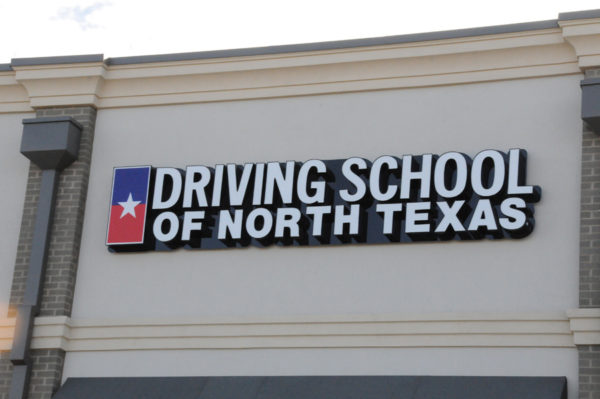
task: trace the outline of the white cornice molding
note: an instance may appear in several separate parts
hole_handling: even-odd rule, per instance
[[[55,65],[14,66],[15,80],[25,88],[29,97],[30,107],[34,108],[64,106],[98,105],[98,95],[104,81],[106,67],[102,61],[92,63],[86,63]]]
[[[448,85],[560,75],[580,74],[573,48],[564,42],[560,28],[521,32],[369,47],[227,58],[110,66],[107,72],[105,84],[100,94],[99,107],[104,108],[227,101],[407,88]]]
[[[33,110],[30,105],[29,101],[29,97],[25,89],[15,78],[15,71],[2,71],[0,74],[0,114],[5,113],[11,113],[32,112]]]
[[[563,40],[560,29],[544,29],[540,30],[481,36],[474,36],[459,38],[374,46],[300,52],[234,57],[201,59],[185,61],[171,61],[110,66],[106,79],[142,78],[234,72],[327,65],[425,57],[509,49],[526,47],[563,44]]]
[[[587,308],[583,309],[579,309],[571,310],[567,312],[570,322],[570,328],[573,332],[574,336],[574,343],[577,345],[600,345],[600,308]]]
[[[559,21],[559,25],[562,30],[562,34],[566,41],[572,45],[578,58],[578,64],[582,69],[586,69],[596,67],[600,67],[600,18],[593,18],[591,19],[582,19]]]
[[[14,71],[0,72],[0,112],[30,111],[39,107],[91,105],[98,109],[240,100],[449,85],[553,76],[580,74],[581,70],[573,47],[566,43],[561,28],[552,28],[508,33],[351,48],[178,61],[171,61],[108,66],[101,62],[43,65],[13,66]],[[11,84],[2,86],[3,79]]]

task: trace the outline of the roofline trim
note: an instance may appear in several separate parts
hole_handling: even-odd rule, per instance
[[[520,32],[527,31],[559,28],[558,20],[540,21],[492,26],[423,33],[400,35],[371,38],[284,45],[196,52],[134,56],[116,57],[105,59],[106,65],[123,65],[164,62],[186,61],[221,58],[277,54],[341,49],[398,44],[459,38],[477,36]]]
[[[560,13],[558,20],[561,21],[583,19],[600,18],[600,9],[591,9],[593,10],[588,10],[569,12]]]
[[[558,19],[481,27],[421,33],[379,37],[295,44],[207,51],[133,56],[113,57],[105,59],[103,54],[95,54],[60,56],[21,58],[13,58],[9,64],[0,64],[0,71],[12,71],[12,67],[104,62],[107,66],[114,65],[123,65],[165,62],[188,61],[207,59],[239,57],[330,50],[336,50],[375,46],[401,44],[418,42],[461,38],[559,28],[559,22],[564,21],[581,19],[600,18],[600,9],[588,10],[560,13]]]
[[[45,57],[21,58],[13,58],[11,61],[10,66],[14,67],[27,66],[35,66],[48,65],[65,64],[86,63],[99,62],[103,62],[104,58],[103,54],[87,54],[85,55],[55,56]]]

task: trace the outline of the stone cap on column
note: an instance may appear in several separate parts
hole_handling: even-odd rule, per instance
[[[45,107],[90,105],[96,107],[98,99],[98,93],[103,84],[106,67],[101,53],[88,55],[28,58],[17,58],[12,60],[10,65],[15,74],[15,80],[26,89],[29,99],[30,106],[34,108]]]
[[[600,9],[592,10],[563,13],[559,15],[558,23],[562,30],[562,34],[564,38],[574,49],[577,56],[579,67],[584,70],[591,68],[600,67]]]
[[[600,308],[580,308],[566,311],[570,322],[570,327],[573,332],[575,345],[600,345]]]
[[[583,71],[600,68],[600,9],[595,10],[579,11],[560,14],[558,23],[562,30],[562,34],[564,38],[574,49],[579,67]],[[600,79],[594,78],[589,78],[581,81],[582,95],[582,112],[581,116],[584,122],[596,133],[600,133]]]

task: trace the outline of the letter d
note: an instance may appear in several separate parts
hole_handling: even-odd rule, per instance
[[[154,191],[152,209],[166,209],[175,205],[180,197],[182,189],[182,179],[181,172],[175,168],[157,168],[156,173]],[[169,188],[169,184],[165,184],[165,177],[170,176],[170,192],[166,200],[163,201],[163,191]]]

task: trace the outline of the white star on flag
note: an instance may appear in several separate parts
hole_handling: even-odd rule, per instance
[[[125,215],[130,214],[135,218],[136,216],[135,212],[135,208],[139,203],[140,205],[141,201],[134,201],[132,197],[132,193],[130,193],[128,198],[126,202],[119,202],[119,205],[123,207],[123,210],[121,215],[120,218],[123,218]]]

